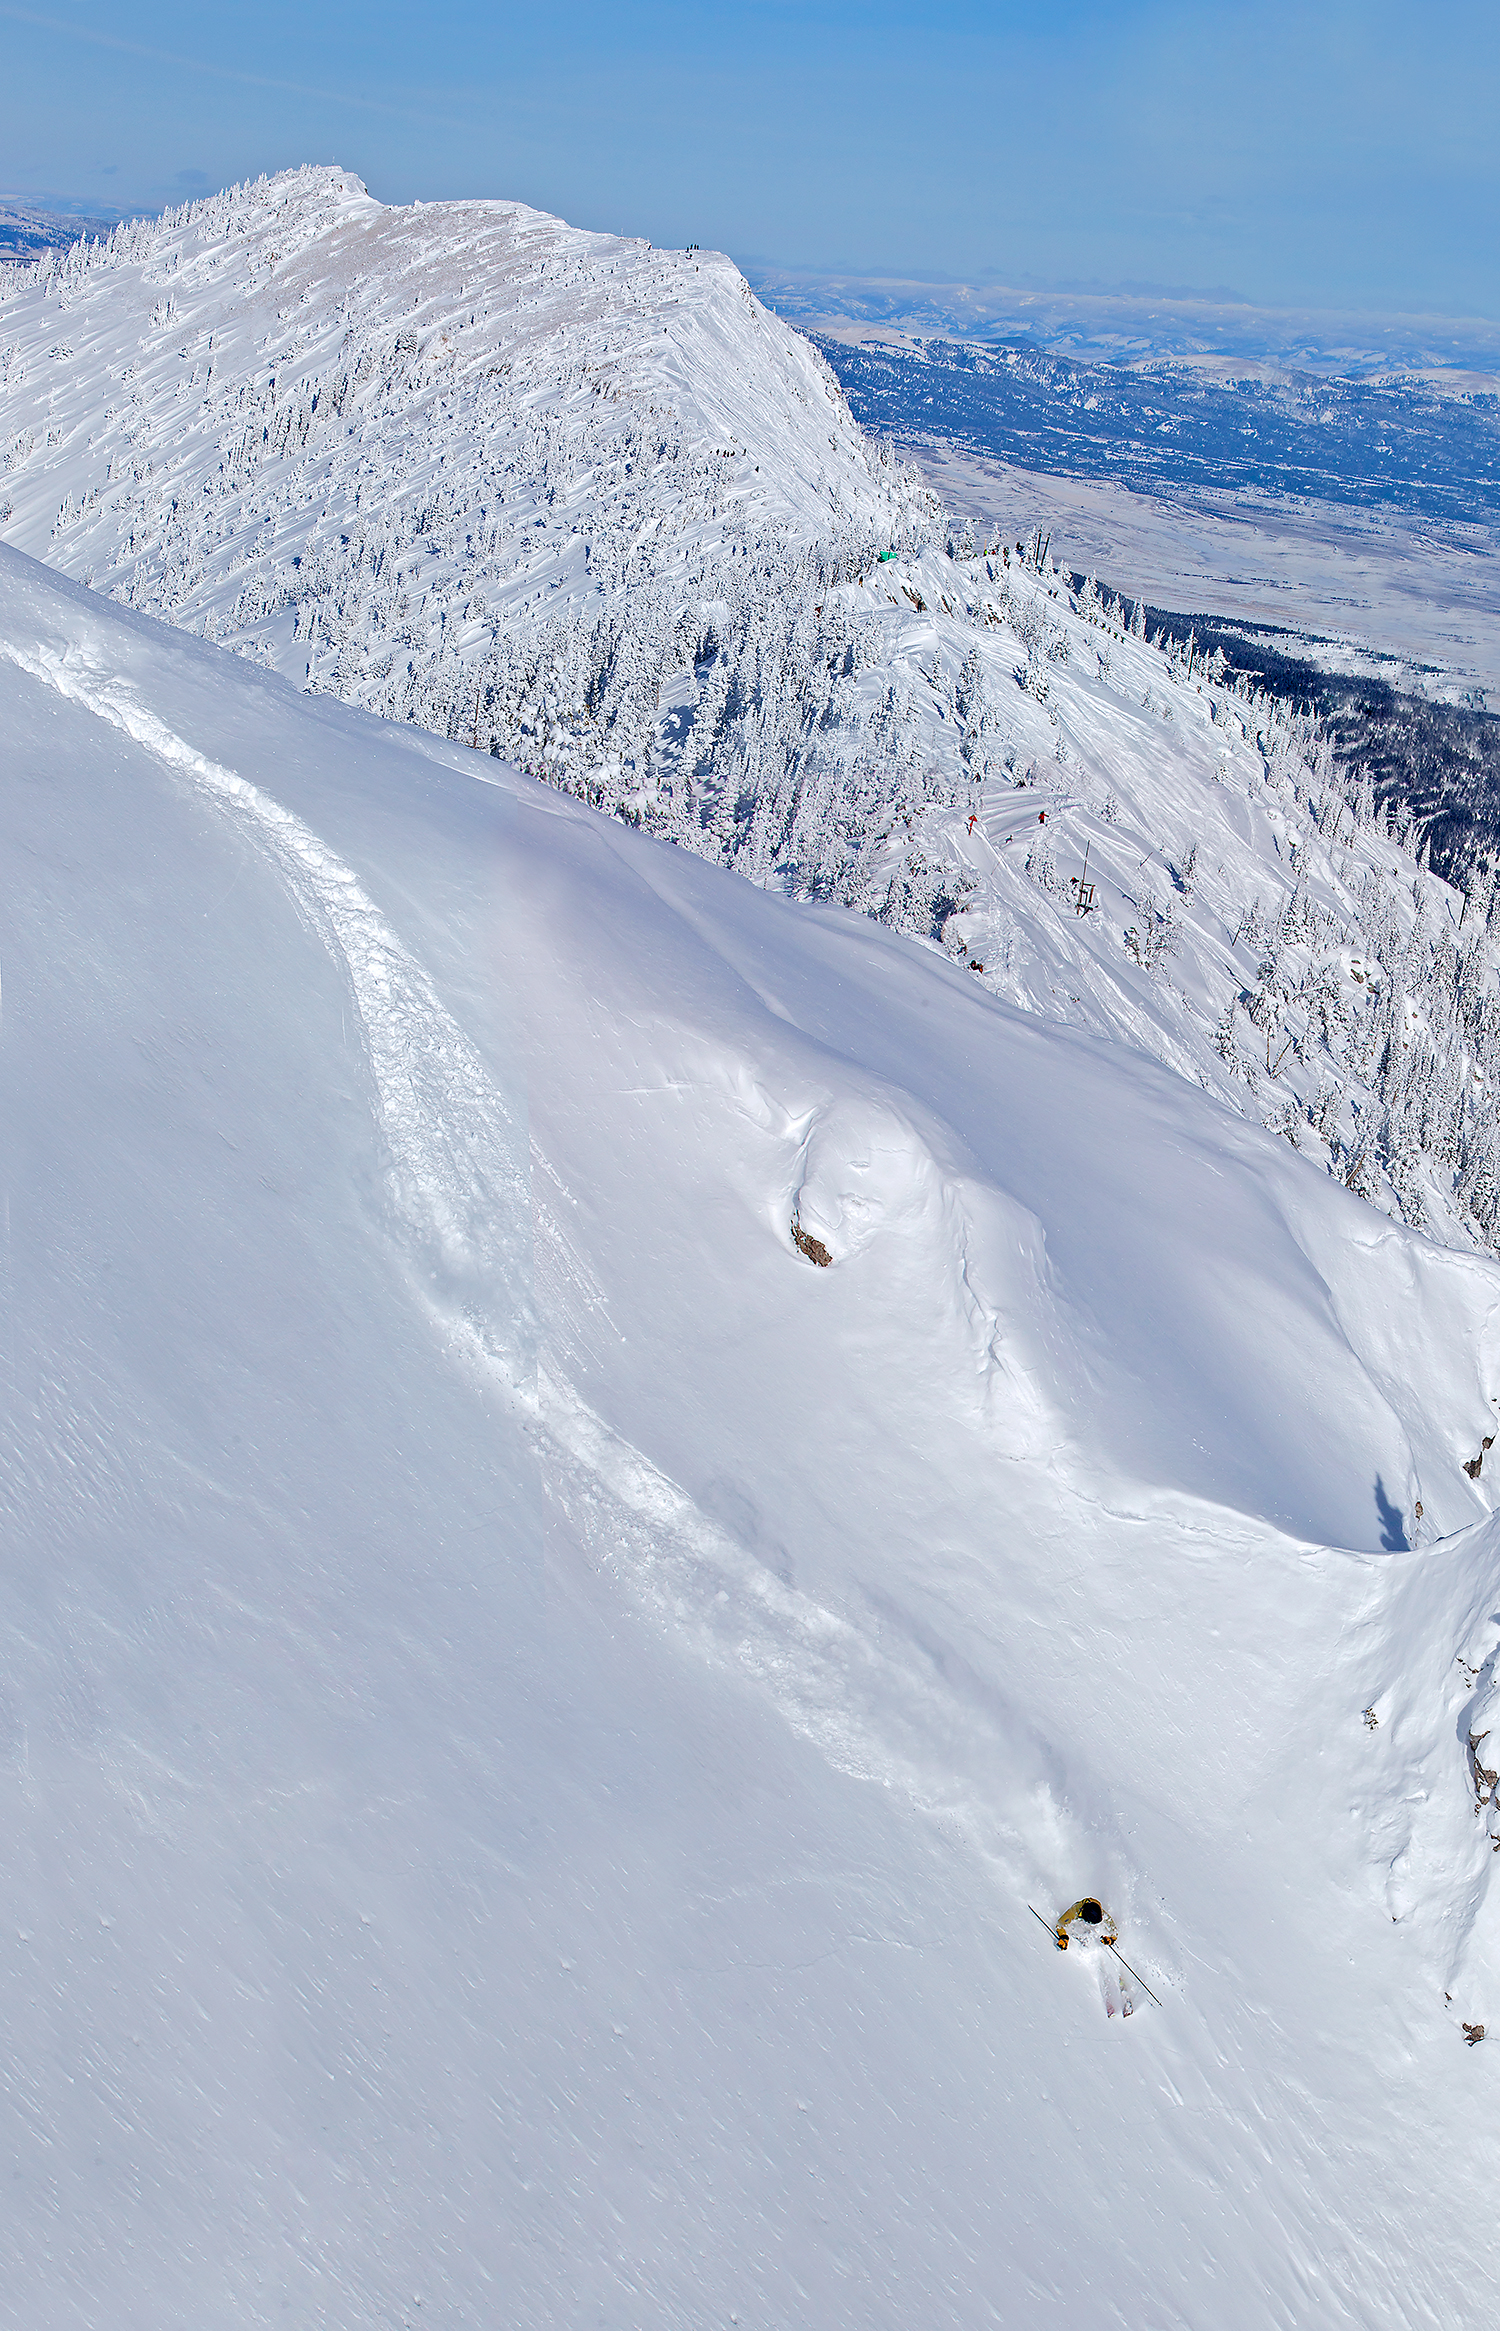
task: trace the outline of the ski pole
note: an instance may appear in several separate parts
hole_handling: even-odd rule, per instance
[[[1162,2004],[1159,1998],[1138,1974],[1129,1963],[1123,1960],[1123,1955],[1119,1953],[1116,1943],[1109,1942],[1107,1946],[1114,1950],[1121,1963],[1132,1976],[1139,1982],[1156,2004]]]
[[[1106,1946],[1114,1950],[1122,1965],[1142,1986],[1154,2003],[1161,2005],[1159,1997],[1131,1965],[1123,1959],[1123,1955],[1118,1952],[1117,1944],[1111,1941]],[[1034,1910],[1034,1906],[1027,1903],[1026,1907],[1057,1941],[1056,1931],[1040,1913]]]

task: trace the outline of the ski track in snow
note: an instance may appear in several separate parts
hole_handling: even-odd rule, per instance
[[[614,1432],[563,1378],[537,1360],[537,1314],[531,1281],[533,1220],[545,1279],[599,1307],[604,1298],[547,1206],[534,1200],[516,1165],[518,1120],[417,963],[341,859],[308,826],[254,784],[200,752],[145,707],[123,679],[74,651],[0,643],[0,655],[74,704],[119,729],[234,818],[275,864],[303,917],[345,972],[365,1036],[396,1217],[407,1235],[420,1295],[456,1349],[491,1374],[547,1444],[544,1471],[551,1492],[600,1569],[620,1582],[684,1650],[758,1687],[837,1770],[894,1791],[965,1840],[1010,1893],[1053,1892],[1083,1853],[1082,1828],[1069,1806],[1101,1800],[1098,1775],[1069,1775],[1056,1748],[1007,1709],[970,1704],[916,1656],[903,1661],[853,1622],[772,1576],[635,1447]],[[1110,1872],[1114,1899],[1130,1898],[1136,1873],[1121,1865]],[[1113,1842],[1093,1835],[1088,1846],[1095,1863]]]
[[[345,971],[365,1036],[396,1214],[408,1235],[422,1284],[435,1301],[464,1315],[511,1380],[523,1385],[534,1364],[534,1321],[530,1277],[529,1192],[515,1156],[521,1132],[474,1049],[442,1006],[430,978],[385,921],[350,869],[303,822],[239,774],[197,751],[140,702],[126,682],[73,651],[0,643],[0,654],[68,700],[125,733],[230,815],[272,859],[306,922]]]
[[[539,1373],[539,1419],[548,1436],[548,1487],[596,1562],[628,1587],[666,1631],[705,1662],[749,1681],[771,1697],[785,1721],[841,1772],[891,1790],[965,1840],[1009,1893],[1051,1892],[1085,1852],[1081,1827],[1068,1806],[1096,1794],[1099,1780],[1069,1774],[1056,1748],[992,1698],[983,1710],[960,1697],[928,1661],[903,1660],[853,1621],[780,1580],[709,1519],[694,1501],[594,1413],[573,1389],[543,1368]],[[1110,1876],[1116,1893],[1129,1894],[1135,1874],[1121,1865]],[[1094,1858],[1113,1842],[1092,1838]]]

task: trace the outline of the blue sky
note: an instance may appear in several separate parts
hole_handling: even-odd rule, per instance
[[[54,0],[36,9],[0,5],[0,187],[139,210],[303,160],[339,160],[386,200],[514,195],[588,225],[726,248],[743,262],[1020,280],[1231,288],[1256,301],[1500,315],[1500,12],[1491,0],[1460,0],[1433,12],[1383,1],[1189,7],[1165,0],[947,6],[923,14],[887,0],[753,0],[733,8],[668,0],[518,6],[435,0],[426,5],[159,0],[152,8]]]

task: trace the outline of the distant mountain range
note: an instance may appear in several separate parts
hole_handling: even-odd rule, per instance
[[[117,222],[115,217],[69,212],[0,201],[0,263],[30,264],[50,250],[66,249],[81,237],[107,237]]]
[[[1185,361],[1208,370],[1218,365],[1303,371],[1350,379],[1404,373],[1500,376],[1500,323],[1479,316],[1393,315],[1260,306],[1231,291],[1139,286],[1058,288],[746,266],[749,279],[768,305],[809,332],[853,339],[956,340],[1115,364]]]

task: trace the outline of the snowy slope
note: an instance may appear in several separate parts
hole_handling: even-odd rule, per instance
[[[6,538],[99,589],[250,651],[301,683],[517,758],[537,775],[774,888],[843,902],[963,957],[994,994],[1140,1048],[1301,1145],[1352,1188],[1460,1247],[1500,1239],[1500,1020],[1487,878],[1470,906],[1416,870],[1410,831],[1393,841],[1308,724],[1226,687],[1213,670],[1126,634],[1131,610],[1071,592],[1051,564],[943,521],[926,488],[862,437],[821,357],[758,304],[728,260],[587,234],[514,204],[381,207],[347,173],[323,168],[241,188],[0,279],[0,386]],[[1087,875],[1098,913],[1079,921],[1073,884]]]
[[[1384,1221],[1290,1148],[1122,1045],[1016,1010],[960,965],[863,919],[775,898],[464,749],[316,700],[0,552],[5,1146],[5,1741],[8,1805],[5,2285],[16,2320],[54,2325],[858,2325],[1403,2326],[1460,2319],[1494,2277],[1492,2055],[1460,2026],[1500,2020],[1492,1807],[1475,1803],[1500,1642],[1490,1468],[1467,1477],[1500,1393],[1500,1271]],[[1055,1952],[1036,1922],[1093,1887],[1159,2004],[1107,2019],[1097,1954]]]

